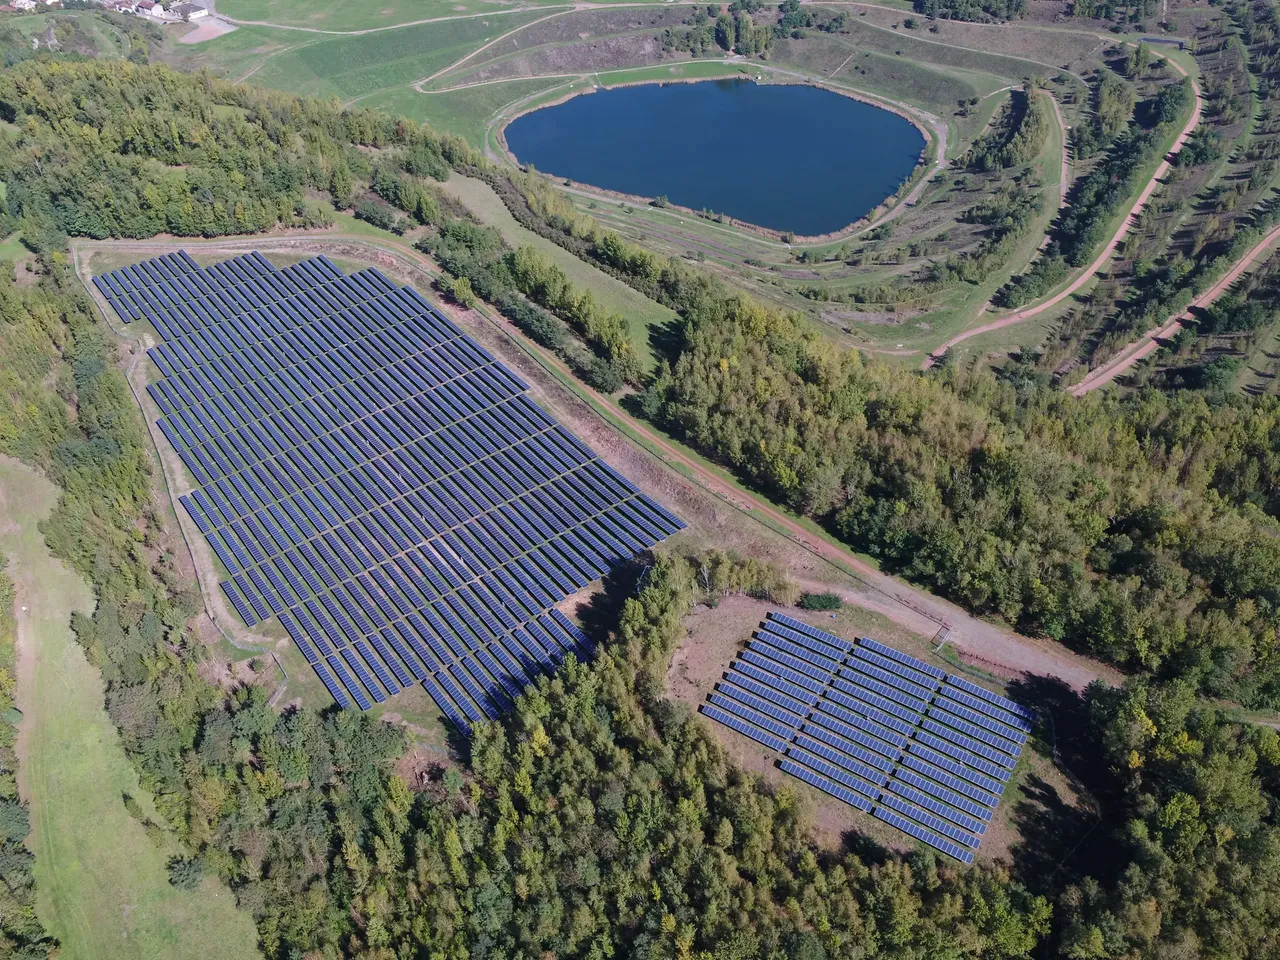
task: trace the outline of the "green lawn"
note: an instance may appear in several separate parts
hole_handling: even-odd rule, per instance
[[[316,0],[310,3],[299,0],[219,0],[218,12],[230,18],[329,31],[352,31],[390,27],[425,20],[463,17],[469,14],[502,13],[502,7],[490,0],[377,0],[373,2],[344,2],[340,0]],[[520,7],[549,5],[546,0],[523,0]]]
[[[295,93],[350,98],[365,96],[389,87],[408,85],[448,66],[501,35],[549,14],[549,8],[511,13],[496,12],[482,16],[426,24],[359,35],[326,38],[318,34],[290,35],[291,42],[301,35],[311,41],[267,59],[253,77],[257,83]],[[288,32],[275,30],[275,37]]]
[[[640,294],[625,284],[579,259],[552,242],[526,229],[517,222],[494,191],[482,181],[454,175],[442,188],[457,198],[478,218],[499,230],[505,240],[513,246],[532,245],[559,266],[573,283],[591,292],[603,306],[620,314],[626,319],[636,351],[646,369],[652,368],[654,361],[649,334],[675,319],[674,312]]]
[[[92,595],[83,581],[50,555],[36,524],[51,511],[59,492],[50,482],[27,467],[7,459],[0,462],[0,549],[13,558],[10,571],[18,587],[19,659],[18,702],[24,713],[20,734],[22,796],[30,801],[39,916],[62,944],[61,960],[235,960],[258,957],[252,918],[236,909],[231,892],[211,878],[197,891],[182,891],[167,883],[166,861],[178,848],[159,849],[126,810],[122,797],[128,793],[148,812],[153,805],[126,758],[116,730],[103,708],[103,684],[98,670],[90,664],[68,628],[72,610],[92,610]]]
[[[18,260],[28,255],[29,251],[21,241],[20,232],[16,232],[0,241],[0,260]]]
[[[564,84],[565,80],[552,78],[543,80],[517,80],[435,92],[420,93],[409,86],[389,90],[362,101],[362,106],[379,109],[426,123],[435,129],[459,135],[476,147],[483,147],[488,122],[506,106]]]

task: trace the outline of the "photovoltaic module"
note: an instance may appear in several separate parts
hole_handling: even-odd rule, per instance
[[[92,281],[125,323],[145,318],[165,341],[148,352],[164,378],[147,388],[163,415],[158,425],[199,485],[180,500],[228,572],[220,587],[248,627],[276,616],[340,706],[367,708],[420,681],[447,718],[463,731],[481,718],[495,718],[537,675],[551,671],[568,652],[588,658],[590,641],[554,604],[685,526],[678,518],[644,495],[528,397],[528,386],[412,289],[397,286],[373,268],[346,275],[322,255],[279,270],[256,251],[203,269],[183,251],[106,273]]]
[[[971,863],[1032,728],[1033,714],[1018,703],[866,637],[854,644],[784,614],[771,612],[700,709],[706,716],[782,754],[780,769],[964,863]]]

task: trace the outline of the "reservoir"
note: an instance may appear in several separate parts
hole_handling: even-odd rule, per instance
[[[671,202],[697,210],[706,209],[775,230],[810,236],[838,231],[872,211],[911,174],[926,144],[923,136],[910,122],[893,113],[818,87],[799,85],[758,85],[743,79],[666,85],[650,84],[603,90],[525,114],[505,127],[507,145],[518,161],[549,174],[614,191],[648,197],[666,196]]]

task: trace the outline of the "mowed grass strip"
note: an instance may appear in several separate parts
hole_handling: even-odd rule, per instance
[[[491,40],[553,12],[553,7],[506,14],[500,13],[417,25],[400,29],[317,40],[270,59],[255,76],[255,82],[296,93],[345,97],[361,97],[389,87],[408,85],[454,63]]]
[[[259,957],[251,916],[236,909],[232,893],[211,877],[196,891],[179,890],[167,882],[167,859],[179,849],[159,849],[124,807],[123,795],[131,794],[150,815],[152,806],[125,755],[117,731],[104,710],[101,673],[89,663],[69,628],[71,612],[92,610],[93,598],[85,582],[51,555],[36,524],[51,512],[59,492],[46,478],[14,460],[0,458],[0,548],[12,559],[9,571],[18,587],[19,705],[24,712],[19,741],[21,795],[30,802],[38,914],[62,945],[60,960],[238,960]]]
[[[581,289],[590,291],[601,305],[620,314],[627,322],[634,346],[645,370],[652,369],[655,360],[649,336],[676,318],[674,311],[645,297],[620,281],[574,256],[552,242],[525,228],[516,221],[497,194],[484,182],[454,174],[442,188],[458,199],[482,222],[497,229],[507,243],[513,246],[531,245],[559,266],[571,281]]]

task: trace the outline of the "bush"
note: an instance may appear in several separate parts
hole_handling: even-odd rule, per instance
[[[206,874],[206,867],[204,862],[200,857],[188,858],[174,856],[169,861],[168,866],[169,880],[170,884],[178,888],[190,890],[198,887]]]
[[[404,233],[400,218],[392,208],[371,200],[358,200],[353,207],[356,217],[367,222],[376,227],[399,235]]]
[[[836,594],[830,591],[821,593],[802,593],[797,605],[803,609],[815,611],[832,611],[840,609],[843,605],[843,600]]]

